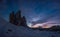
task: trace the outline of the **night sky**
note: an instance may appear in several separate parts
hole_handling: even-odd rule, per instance
[[[22,15],[26,16],[27,22],[29,26],[34,25],[36,24],[36,26],[47,25],[49,26],[54,25],[60,25],[60,0],[0,0],[0,16],[1,16],[7,21],[8,21],[9,13],[13,11],[15,11],[15,13],[19,10],[21,10],[22,14]],[[37,25],[39,23],[41,25]]]

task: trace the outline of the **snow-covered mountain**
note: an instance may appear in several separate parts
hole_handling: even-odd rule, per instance
[[[12,24],[10,24],[10,23],[5,21],[5,20],[0,17],[0,37],[60,37],[60,33],[56,32],[45,31],[35,30],[28,28],[20,26],[16,26]]]

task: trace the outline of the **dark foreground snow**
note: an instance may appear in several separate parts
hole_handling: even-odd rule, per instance
[[[24,27],[20,26],[16,26],[9,23],[5,21],[5,20],[0,17],[0,37],[60,37],[60,33],[56,32],[44,31],[35,30]]]

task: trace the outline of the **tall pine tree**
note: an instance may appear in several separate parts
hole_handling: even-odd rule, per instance
[[[25,23],[27,23],[26,20],[25,16],[23,16],[21,20],[21,25],[23,26],[27,26],[27,24]]]
[[[16,24],[19,25],[20,25],[21,21],[21,11],[18,11],[16,14]]]
[[[15,16],[14,17],[14,12],[13,10],[10,14],[9,19],[10,21],[9,22],[13,24],[14,24]]]

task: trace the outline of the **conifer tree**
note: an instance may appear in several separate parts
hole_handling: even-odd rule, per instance
[[[27,26],[26,21],[25,15],[24,17],[23,15],[21,22],[22,27],[23,26]]]
[[[17,21],[18,20],[20,20],[21,16],[21,11],[18,11],[16,14]]]
[[[16,14],[16,24],[19,25],[20,25],[21,19],[21,11],[18,11]]]
[[[11,12],[9,17],[11,18],[9,18],[10,22],[10,23],[14,24],[15,16],[14,15],[14,11],[12,11],[12,14]]]

